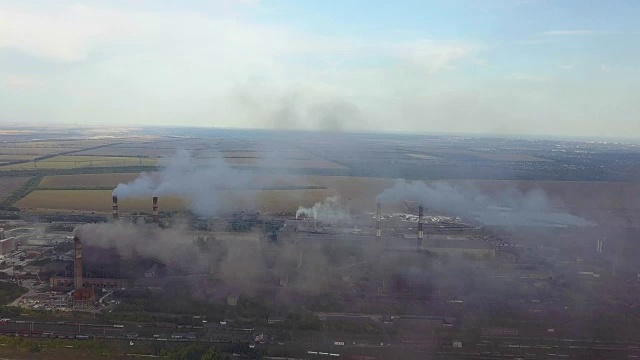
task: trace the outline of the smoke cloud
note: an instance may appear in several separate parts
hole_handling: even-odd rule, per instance
[[[311,217],[315,220],[333,224],[350,221],[350,213],[340,205],[338,196],[326,198],[323,202],[316,202],[312,208],[299,207],[296,213],[296,218],[302,215],[305,215]]]
[[[197,159],[191,156],[187,150],[178,150],[176,154],[169,159],[168,165],[156,174],[141,174],[139,178],[129,183],[117,185],[112,194],[121,198],[160,196],[172,195],[181,197],[187,200],[193,212],[202,216],[214,216],[220,209],[220,200],[224,191],[247,188],[254,178],[251,173],[232,168],[222,157],[209,159]]]
[[[554,227],[579,226],[591,226],[595,224],[581,218],[564,212],[554,212],[551,206],[550,201],[545,192],[539,189],[524,192],[511,188],[502,190],[495,194],[489,194],[471,185],[463,186],[440,181],[432,184],[426,184],[420,181],[408,181],[401,179],[396,182],[393,187],[387,189],[377,196],[377,201],[381,203],[388,203],[406,201],[417,201],[427,208],[434,210],[473,218],[487,225],[510,226],[531,226]]]
[[[191,237],[187,237],[179,228],[161,229],[156,226],[121,221],[114,223],[104,223],[84,224],[74,229],[74,235],[79,237],[84,245],[93,246],[108,249],[113,249],[124,258],[129,258],[136,254],[145,257],[154,259],[164,263],[198,272],[204,271],[207,267],[207,260],[199,255],[199,250],[193,241]]]
[[[175,226],[171,228],[162,229],[154,225],[124,221],[110,223],[83,224],[74,229],[74,235],[78,236],[84,245],[113,250],[124,259],[130,259],[138,256],[155,260],[192,274],[210,274],[225,284],[219,288],[220,292],[241,292],[247,294],[256,293],[261,287],[274,288],[280,279],[287,279],[287,286],[281,291],[300,291],[311,294],[329,290],[331,277],[327,275],[327,269],[336,268],[332,262],[337,256],[327,257],[326,253],[331,252],[330,247],[324,244],[313,243],[303,244],[294,244],[286,242],[266,243],[258,232],[227,234],[216,234],[207,238],[204,247],[195,240],[203,234],[188,231],[185,226]]]

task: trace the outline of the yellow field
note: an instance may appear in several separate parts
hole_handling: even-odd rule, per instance
[[[157,159],[129,157],[111,157],[89,156],[57,156],[52,158],[40,161],[17,164],[0,167],[0,170],[25,169],[63,169],[87,167],[110,167],[127,166],[150,165],[157,165]]]
[[[335,194],[331,191],[320,189],[318,190],[276,190],[223,192],[215,205],[226,211],[237,211],[250,209],[259,210],[265,208],[269,211],[295,211],[300,204],[308,206]],[[107,213],[111,212],[111,198],[112,192],[108,190],[36,190],[17,202],[16,206],[25,209],[39,211],[45,210],[50,211],[73,211]],[[151,213],[151,198],[119,199],[119,210],[121,214],[136,212]],[[159,202],[161,210],[176,210],[185,209],[185,201],[175,197],[160,197]]]
[[[81,187],[93,188],[98,187],[111,187],[115,188],[119,183],[124,183],[132,181],[138,177],[139,173],[113,173],[109,174],[89,174],[67,175],[45,176],[39,185],[42,188],[67,188],[72,187],[76,188]]]
[[[375,196],[394,182],[390,179],[330,176],[257,176],[252,186],[276,186],[281,187],[292,186],[325,187],[324,189],[260,190],[226,191],[219,198],[216,205],[227,211],[231,211],[251,209],[258,210],[265,208],[268,212],[293,211],[300,206],[310,206],[330,196],[340,196],[342,205],[356,211],[370,211],[375,208]],[[36,190],[16,203],[18,207],[31,210],[68,211],[92,211],[108,213],[111,209],[111,190]],[[49,188],[115,186],[119,183],[133,180],[138,174],[117,173],[119,174],[93,174],[66,176],[49,176],[44,178],[39,186]],[[130,212],[150,211],[150,199],[120,199],[120,209],[123,214]],[[184,203],[175,198],[163,197],[159,201],[162,209],[173,210],[183,208]]]
[[[112,190],[37,190],[32,192],[16,203],[16,206],[27,209],[68,211],[72,210],[81,211],[111,212],[112,194]],[[121,199],[119,203],[120,208],[127,212],[140,211],[151,212],[151,199]],[[165,197],[162,200],[163,209],[170,210],[184,209],[184,203],[180,200],[176,198]]]
[[[272,175],[257,175],[250,183],[252,187],[273,187],[284,188],[288,186],[305,187],[323,187],[327,190],[321,193],[327,196],[340,196],[345,204],[355,209],[369,209],[375,206],[375,196],[394,183],[392,179],[385,179],[358,177],[326,176],[304,176],[288,175],[284,176]],[[76,188],[85,187],[89,188],[102,187],[110,187],[114,188],[120,183],[129,182],[137,178],[139,174],[127,173],[115,173],[111,174],[91,174],[47,176],[40,183],[41,188]],[[318,201],[316,193],[306,190],[309,196],[300,198],[300,190],[291,190],[291,193],[280,191],[264,191],[259,195],[264,197],[264,205],[268,208],[273,204],[285,203],[289,201],[286,197],[301,201],[308,200]],[[286,195],[284,199],[270,199],[271,194]]]
[[[4,161],[23,160],[32,160],[37,156],[33,155],[15,154],[14,155],[4,154],[0,154],[0,161]]]

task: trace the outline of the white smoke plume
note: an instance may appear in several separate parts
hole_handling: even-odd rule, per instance
[[[305,215],[314,219],[320,221],[332,224],[344,222],[348,222],[350,219],[350,213],[343,207],[342,207],[339,201],[339,197],[327,197],[323,202],[316,202],[312,208],[299,207],[296,213],[296,218],[302,215]]]
[[[223,191],[228,190],[247,188],[254,178],[250,173],[232,168],[222,157],[209,159],[197,159],[191,156],[187,150],[178,150],[176,154],[170,158],[168,165],[156,174],[141,173],[140,177],[129,183],[117,185],[112,194],[120,198],[160,196],[172,195],[181,197],[187,200],[193,212],[202,216],[214,216],[220,208],[220,198]]]
[[[377,201],[381,203],[388,203],[406,201],[417,201],[427,208],[435,210],[474,218],[487,225],[516,226],[561,226],[590,226],[594,224],[579,217],[566,213],[553,211],[549,199],[544,191],[540,189],[536,189],[525,192],[512,188],[507,188],[495,194],[490,195],[471,185],[458,185],[440,181],[432,184],[426,184],[420,181],[407,181],[401,178],[392,187],[385,190],[377,196]]]

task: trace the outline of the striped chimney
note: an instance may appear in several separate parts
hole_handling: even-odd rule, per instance
[[[74,288],[77,290],[83,288],[83,275],[82,252],[82,245],[78,236],[74,236],[75,259],[74,260]]]
[[[381,236],[381,205],[382,204],[378,203],[376,205],[376,237],[379,239]]]
[[[117,220],[119,216],[118,213],[118,200],[117,196],[112,196],[112,203],[113,201],[112,210],[112,218],[115,220]]]
[[[424,209],[422,205],[419,206],[418,228],[417,245],[418,249],[421,249],[423,245],[424,232],[423,229],[423,223]]]
[[[156,196],[154,196],[152,200],[152,216],[153,222],[158,222],[158,197]]]

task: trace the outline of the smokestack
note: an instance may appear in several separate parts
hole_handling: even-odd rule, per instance
[[[118,218],[118,200],[117,196],[112,196],[113,205],[112,206],[112,218],[115,220],[119,219]]]
[[[5,238],[4,229],[5,228],[0,228],[0,240],[3,240]]]
[[[377,203],[376,206],[376,231],[376,238],[379,242],[381,235],[381,203]]]
[[[78,236],[74,236],[75,257],[74,264],[74,285],[76,290],[83,288],[83,276],[82,253],[82,245],[80,240]]]
[[[424,235],[423,228],[423,216],[424,210],[422,205],[420,205],[419,208],[418,226],[417,247],[418,249],[422,249],[423,245],[423,239]]]
[[[153,204],[152,205],[152,218],[154,223],[157,223],[158,221],[158,197],[156,196],[154,196],[152,200]]]

